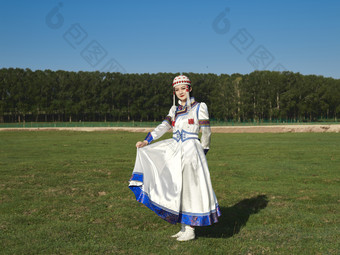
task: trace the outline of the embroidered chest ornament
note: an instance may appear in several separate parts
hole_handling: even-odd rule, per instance
[[[191,82],[187,76],[184,75],[180,75],[174,78],[172,86],[173,86],[173,108],[177,109],[176,108],[176,106],[175,99],[176,101],[175,91],[175,87],[178,86],[182,85],[186,85],[186,97],[187,101],[186,104],[189,118],[188,119],[188,124],[194,124],[194,120],[193,115],[191,109],[190,93],[189,86],[191,86]],[[172,119],[172,126],[175,126],[175,115]]]

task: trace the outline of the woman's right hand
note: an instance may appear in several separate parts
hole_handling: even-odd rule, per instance
[[[144,141],[140,142],[142,141],[138,141],[136,144],[136,148],[141,148],[149,144],[148,143],[145,139]]]

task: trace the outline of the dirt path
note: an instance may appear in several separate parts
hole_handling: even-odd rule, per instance
[[[262,126],[215,126],[211,127],[213,133],[275,133],[298,132],[333,132],[340,133],[340,124],[324,125],[317,125],[284,125]],[[53,130],[68,131],[84,131],[88,132],[99,131],[119,131],[140,132],[145,133],[149,132],[153,130],[153,128],[124,127],[58,127],[54,128],[50,127],[43,128],[0,128],[0,132],[3,131],[49,131]]]

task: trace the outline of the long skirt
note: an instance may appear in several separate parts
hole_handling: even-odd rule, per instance
[[[192,139],[182,142],[171,138],[138,149],[134,168],[129,186],[134,193],[137,201],[144,204],[162,218],[167,221],[174,224],[181,223],[193,226],[206,226],[218,222],[217,218],[221,215],[219,206],[214,192],[211,183],[210,175],[206,158],[203,148],[198,139]]]

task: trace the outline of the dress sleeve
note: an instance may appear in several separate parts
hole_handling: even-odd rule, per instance
[[[207,106],[205,103],[201,103],[198,115],[199,124],[201,131],[202,129],[201,143],[203,147],[205,150],[209,150],[210,143],[211,139],[211,133],[209,115]]]
[[[149,132],[145,139],[146,140],[147,140],[149,144],[153,141],[158,139],[163,135],[169,130],[172,128],[172,118],[175,114],[176,110],[176,107],[172,107],[169,112],[169,113],[166,117],[162,122],[162,123],[157,126],[152,132]]]

